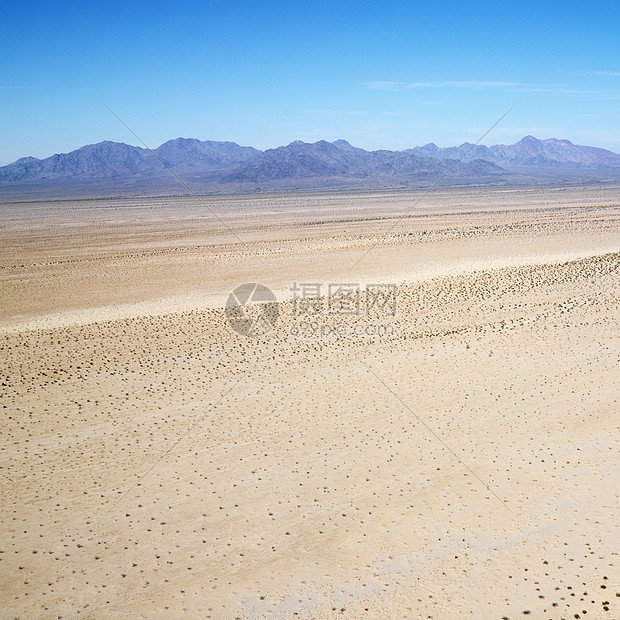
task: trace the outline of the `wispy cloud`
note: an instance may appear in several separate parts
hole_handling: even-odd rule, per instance
[[[367,113],[366,111],[362,110],[334,109],[326,108],[320,108],[316,109],[303,109],[299,112],[304,115],[310,115],[314,114],[319,115],[342,116],[361,116]]]
[[[366,88],[377,90],[392,90],[424,88],[470,88],[477,89],[482,88],[503,89],[542,88],[548,88],[548,85],[543,85],[519,82],[501,81],[429,81],[409,82],[387,81],[376,81],[363,83]]]
[[[476,89],[480,88],[503,89],[528,88],[537,87],[542,86],[527,83],[503,81],[444,81],[442,82],[414,82],[406,84],[406,88],[430,88],[443,87],[466,88],[471,88]]]
[[[544,84],[523,82],[501,81],[426,81],[410,82],[388,81],[372,81],[361,84],[366,88],[371,90],[394,91],[400,91],[408,89],[441,89],[445,88],[479,90],[495,90],[519,93],[540,94],[572,95],[588,97],[606,97],[615,98],[619,94],[615,92],[575,88],[560,84]],[[615,72],[605,72],[606,75],[615,75]]]
[[[590,71],[589,74],[592,75],[601,76],[620,77],[620,71]]]
[[[397,90],[406,87],[406,83],[402,82],[386,81],[375,81],[371,82],[366,82],[362,84],[367,88],[374,90]]]

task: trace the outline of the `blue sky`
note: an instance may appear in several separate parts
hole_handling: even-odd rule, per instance
[[[3,3],[0,22],[0,46],[3,60],[0,72],[0,165],[26,155],[42,157],[106,139],[138,144],[137,140],[104,106],[109,106],[149,147],[179,136],[232,141],[267,149],[298,139],[309,141],[343,138],[360,147],[402,149],[432,141],[442,146],[477,140],[513,104],[515,108],[482,142],[486,144],[511,143],[530,133],[540,138],[555,137],[620,151],[620,8],[612,2],[376,2],[258,2],[25,2]]]

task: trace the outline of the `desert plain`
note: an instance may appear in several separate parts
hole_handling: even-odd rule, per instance
[[[4,618],[558,618],[620,618],[620,296],[620,186],[604,185],[514,188],[441,188],[436,190],[120,198],[0,204],[0,409],[2,416],[0,466],[0,616]],[[233,288],[248,281],[266,284],[279,300],[279,317],[271,331],[248,337],[232,330],[223,309]],[[331,284],[396,286],[394,312],[368,313],[362,293],[358,313],[331,308],[325,296],[303,308],[293,291],[306,284],[320,284],[323,295]]]

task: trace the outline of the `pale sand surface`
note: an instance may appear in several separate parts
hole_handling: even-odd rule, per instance
[[[88,201],[0,205],[2,245],[0,255],[1,473],[0,613],[1,617],[288,618],[620,618],[620,479],[619,378],[620,188],[600,187],[518,190],[440,190],[416,204],[423,192]],[[377,319],[338,316],[344,335],[296,334],[289,287],[294,282],[399,283],[397,316],[381,318],[395,333],[378,336],[353,335],[354,326],[372,327]],[[224,322],[222,305],[235,284],[264,282],[282,299],[280,320],[273,331],[257,341],[234,334]]]

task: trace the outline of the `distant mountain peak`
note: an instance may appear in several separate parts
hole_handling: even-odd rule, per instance
[[[620,169],[620,155],[604,149],[576,145],[567,140],[552,138],[541,140],[531,135],[527,135],[516,143],[507,145],[499,144],[489,147],[464,143],[458,147],[439,148],[432,144],[412,149],[422,155],[440,159],[456,159],[466,161],[481,159],[508,169],[525,168],[533,170],[555,168],[580,169]]]
[[[569,146],[574,146],[573,143],[568,140],[564,139],[549,138],[544,140],[543,141],[543,142],[551,144],[557,144]]]
[[[172,139],[165,142],[161,145],[166,144],[174,143],[183,144],[183,143],[187,144],[191,144],[200,143],[201,141],[195,138],[191,138],[180,137],[173,139]]]

